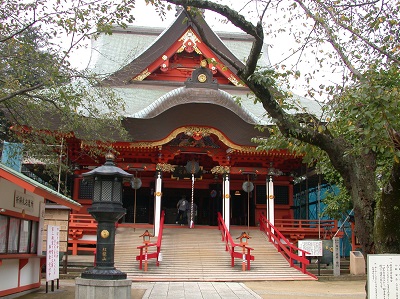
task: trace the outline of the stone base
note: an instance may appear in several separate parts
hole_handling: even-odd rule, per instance
[[[76,286],[75,291],[75,299],[131,299],[131,289],[132,281],[127,279],[123,280],[106,280],[92,279],[76,278],[75,281]]]

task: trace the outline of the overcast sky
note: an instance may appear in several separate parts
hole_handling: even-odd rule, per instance
[[[136,0],[136,6],[133,12],[135,19],[133,26],[145,26],[152,27],[165,28],[171,24],[174,20],[176,11],[175,9],[168,11],[165,19],[163,21],[151,5],[146,5],[143,0]],[[220,16],[210,11],[206,11],[205,16],[207,22],[214,30],[219,31],[240,31],[238,28],[231,24],[225,24],[220,21]],[[90,52],[88,44],[87,46],[87,50],[82,49],[74,53],[71,58],[71,62],[73,66],[82,69],[86,67],[89,59]],[[230,1],[225,0],[226,3]]]

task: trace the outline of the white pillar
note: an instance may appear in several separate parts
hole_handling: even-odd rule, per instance
[[[223,200],[224,204],[224,219],[227,230],[230,231],[230,187],[229,174],[225,173],[224,175],[223,173],[223,192],[224,196]]]
[[[266,200],[266,214],[265,216],[268,221],[269,219],[269,176],[267,176],[266,181],[266,196],[265,194]]]
[[[154,229],[153,236],[158,237],[159,230],[160,226],[161,206],[161,198],[162,194],[161,190],[162,182],[162,172],[160,171],[156,171],[156,175],[155,190],[154,198],[155,202],[154,207]]]
[[[268,186],[267,191],[268,189],[268,194],[267,200],[268,200],[267,204],[268,208],[268,219],[271,224],[274,225],[274,187],[273,180],[272,176],[269,176],[268,181]]]
[[[224,180],[224,175],[222,175],[222,199],[221,197],[222,203],[222,218],[225,219],[225,182],[224,184],[225,178]]]

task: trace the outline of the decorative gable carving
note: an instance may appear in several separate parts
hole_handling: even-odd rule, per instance
[[[104,81],[113,85],[131,84],[134,81],[168,81],[183,82],[192,77],[192,73],[198,66],[202,60],[207,60],[208,65],[203,67],[210,70],[213,78],[217,80],[219,84],[225,85],[232,84],[236,86],[244,86],[236,74],[231,70],[231,66],[204,44],[197,33],[197,29],[193,24],[184,21],[187,17],[186,12],[182,11],[173,24],[158,37],[155,42],[151,45],[130,63],[109,77]],[[202,29],[212,44],[223,52],[225,56],[235,61],[235,65],[243,65],[229,50],[208,25],[204,22]],[[203,75],[199,80],[209,81]]]
[[[191,29],[190,29],[185,32],[185,34],[179,39],[180,43],[182,40],[182,46],[178,49],[177,53],[180,53],[184,51],[191,53],[194,51],[199,54],[203,54],[202,53],[198,48],[196,44],[201,42],[193,32]]]

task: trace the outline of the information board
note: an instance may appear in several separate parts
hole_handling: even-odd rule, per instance
[[[400,255],[396,254],[370,254],[367,256],[368,278],[368,299],[384,299],[399,298],[400,292]]]
[[[322,240],[299,240],[298,243],[298,248],[302,249],[310,253],[311,254],[306,254],[306,256],[323,256],[323,249]]]
[[[48,225],[47,230],[47,235],[46,258],[46,281],[50,281],[52,280],[59,279],[59,243],[60,227],[56,226]]]

